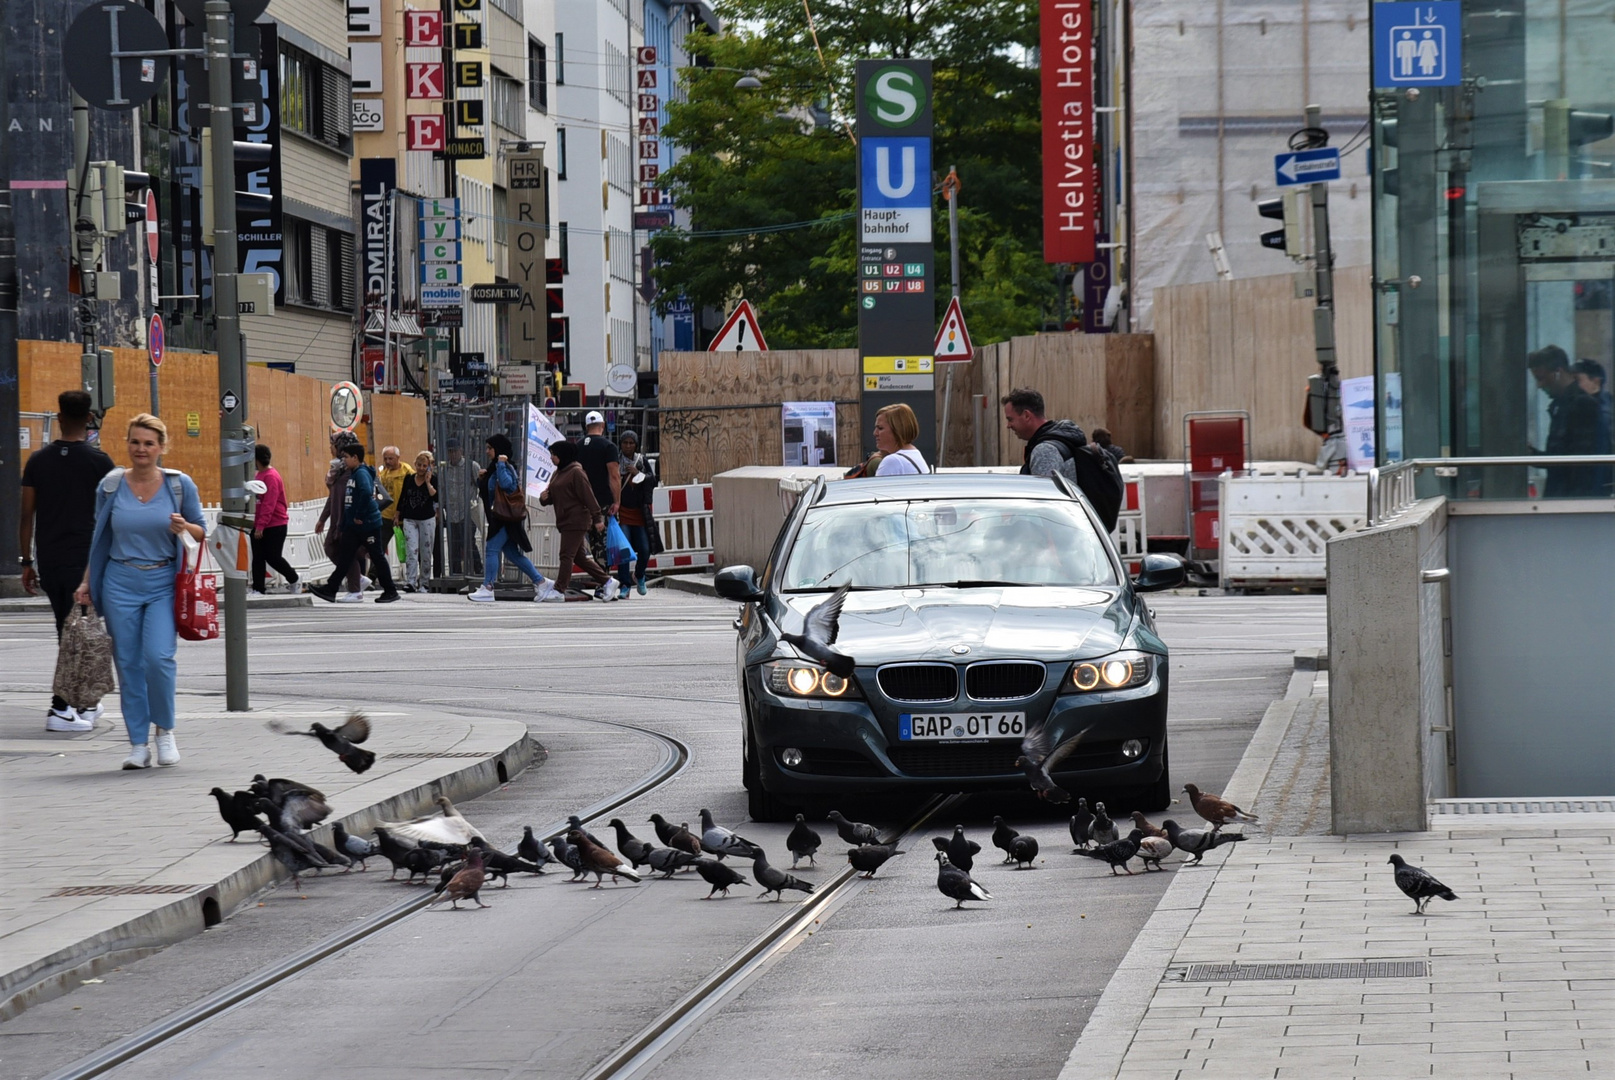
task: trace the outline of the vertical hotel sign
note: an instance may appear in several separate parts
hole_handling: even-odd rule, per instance
[[[934,460],[935,430],[933,348],[936,314],[932,287],[933,271],[932,73],[930,60],[859,60],[856,67],[859,150],[859,349],[863,381],[861,398],[866,440],[871,440],[872,417],[880,407],[901,403],[912,408],[920,425],[917,446],[928,460]]]
[[[546,294],[547,178],[542,148],[533,151],[512,153],[507,158],[507,199],[509,258],[509,280],[523,287],[523,295],[509,317],[509,353],[512,363],[542,365],[548,361],[547,308],[538,303]]]
[[[1040,37],[1043,153],[1044,259],[1050,263],[1087,263],[1095,258],[1096,209],[1091,44],[1091,0],[1041,0],[1041,30]]]

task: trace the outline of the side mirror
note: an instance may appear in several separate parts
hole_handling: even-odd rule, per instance
[[[1136,592],[1153,592],[1182,586],[1187,578],[1187,565],[1184,559],[1178,555],[1166,553],[1152,553],[1144,556],[1139,575],[1134,579],[1133,586]]]
[[[748,565],[738,565],[725,568],[716,575],[715,586],[718,595],[724,598],[740,602],[750,602],[762,600],[765,594],[756,585],[754,569]]]

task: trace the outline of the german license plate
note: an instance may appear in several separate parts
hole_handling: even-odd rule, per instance
[[[1026,732],[1025,712],[995,712],[972,714],[899,714],[899,737],[901,741],[944,741],[990,739],[1020,739]]]

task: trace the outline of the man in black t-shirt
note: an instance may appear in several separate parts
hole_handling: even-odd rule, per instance
[[[80,389],[59,394],[59,437],[30,456],[22,476],[19,540],[24,588],[32,595],[37,583],[50,600],[60,636],[75,590],[83,579],[95,524],[95,494],[98,483],[115,465],[105,453],[87,441],[91,396]],[[46,725],[48,731],[69,732],[91,731],[102,710],[99,704],[82,713],[54,694]],[[37,570],[30,552],[37,546]]]
[[[597,501],[605,514],[612,517],[617,516],[620,502],[621,484],[618,447],[604,435],[605,419],[599,411],[590,411],[586,417],[585,437],[579,444],[579,458]]]

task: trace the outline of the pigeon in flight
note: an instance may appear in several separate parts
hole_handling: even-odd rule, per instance
[[[355,745],[367,741],[371,730],[368,718],[355,710],[341,726],[331,729],[318,722],[312,723],[307,731],[295,730],[281,720],[269,720],[266,725],[272,730],[283,734],[300,735],[318,738],[325,747],[338,755],[339,760],[356,774],[363,774],[375,763],[376,755]]]
[[[755,854],[753,864],[754,878],[762,890],[759,899],[771,891],[776,894],[776,901],[782,899],[783,890],[791,889],[810,894],[814,891],[814,886],[794,876],[772,867],[767,861],[765,853],[759,848]]]
[[[1033,836],[1021,834],[1016,836],[1011,842],[1009,850],[1010,860],[1016,863],[1016,869],[1032,868],[1039,851],[1038,841]]]
[[[294,887],[301,887],[300,873],[327,868],[333,865],[314,852],[294,843],[284,834],[267,824],[260,822],[254,827],[269,843],[274,858],[292,873]]]
[[[485,836],[461,815],[446,796],[440,795],[433,800],[441,808],[441,815],[420,817],[404,822],[388,822],[383,824],[397,836],[418,842],[428,841],[439,844],[464,845],[474,838],[486,840]]]
[[[1168,819],[1163,822],[1163,827],[1167,834],[1169,840],[1175,848],[1193,856],[1185,865],[1194,865],[1200,862],[1206,852],[1222,845],[1245,841],[1249,838],[1240,833],[1221,834],[1214,831],[1201,829],[1182,829],[1174,820]]]
[[[817,605],[804,617],[803,634],[781,633],[780,638],[791,645],[805,657],[821,665],[842,679],[850,678],[856,665],[853,658],[833,647],[838,635],[841,610],[852,585],[844,584],[824,602]]]
[[[855,845],[872,845],[880,843],[880,830],[869,824],[851,821],[843,816],[839,811],[832,810],[827,815],[827,819],[836,825],[838,833],[845,842]]]
[[[661,848],[651,848],[647,854],[648,865],[655,871],[663,874],[665,879],[671,879],[676,871],[694,864],[698,861],[698,856],[687,851],[666,847]]]
[[[1113,877],[1118,867],[1124,869],[1129,876],[1134,874],[1126,864],[1139,853],[1138,844],[1129,839],[1120,839],[1103,845],[1091,850],[1085,849],[1075,852],[1080,855],[1110,864]]]
[[[1092,843],[1091,830],[1093,815],[1089,809],[1085,798],[1078,798],[1077,803],[1077,813],[1070,818],[1069,829],[1073,842],[1077,849],[1085,848]]]
[[[937,852],[936,859],[939,865],[937,888],[943,895],[956,901],[956,910],[961,908],[966,900],[980,901],[990,900],[992,895],[978,883],[974,882],[969,873],[951,864],[947,853]]]
[[[517,856],[535,865],[541,867],[546,863],[554,860],[552,855],[542,840],[537,839],[531,826],[524,826],[523,836],[516,849]]]
[[[1028,731],[1021,744],[1020,753],[1014,764],[1025,773],[1032,788],[1039,799],[1058,804],[1069,802],[1071,797],[1069,793],[1058,787],[1052,779],[1051,772],[1064,758],[1074,751],[1088,729],[1084,729],[1055,747],[1045,723],[1040,723]]]
[[[786,840],[786,845],[793,855],[792,869],[796,869],[800,857],[808,857],[811,865],[816,865],[814,855],[823,842],[818,832],[806,825],[804,815],[798,813],[795,817],[796,823]]]
[[[295,830],[311,828],[329,816],[331,809],[322,793],[313,788],[295,781],[280,778],[266,779],[260,774],[254,776],[250,789],[251,793],[272,803],[278,811],[270,817],[279,821],[281,830]]]
[[[1011,851],[1011,842],[1019,835],[1018,831],[1007,825],[1002,816],[994,816],[994,829],[991,839],[994,846],[1005,852],[1004,865],[1014,861]]]
[[[1119,838],[1119,831],[1114,821],[1110,818],[1103,802],[1096,802],[1094,806],[1094,813],[1089,832],[1090,837],[1098,846],[1114,842]]]
[[[1184,785],[1182,790],[1189,794],[1191,804],[1196,813],[1213,826],[1213,832],[1218,831],[1223,826],[1232,822],[1259,823],[1260,819],[1256,815],[1248,813],[1232,803],[1214,794],[1201,792],[1193,783]]]
[[[629,860],[632,867],[636,869],[643,863],[649,863],[648,855],[653,846],[650,842],[641,840],[630,833],[620,818],[612,818],[608,824],[615,830],[618,851]]]
[[[1150,870],[1152,863],[1156,870],[1164,870],[1160,861],[1172,852],[1173,846],[1168,839],[1145,834],[1140,828],[1131,830],[1127,839],[1137,846],[1137,855],[1141,860],[1146,871]]]
[[[232,832],[229,842],[234,843],[241,832],[253,832],[257,824],[261,823],[257,813],[259,797],[249,792],[237,792],[229,794],[219,787],[213,787],[209,793],[216,799],[221,817]]]
[[[474,901],[478,908],[491,908],[480,900],[479,892],[486,878],[481,850],[472,846],[467,850],[464,868],[455,873],[441,892],[428,902],[428,907],[446,898],[451,900],[451,908],[456,911],[460,898]]]
[[[752,858],[762,850],[759,846],[733,832],[728,828],[716,825],[713,816],[709,810],[703,808],[700,812],[702,831],[700,838],[700,845],[703,850],[721,860],[730,855],[742,858]]]
[[[868,844],[849,849],[847,855],[849,863],[866,878],[872,878],[881,866],[892,857],[905,853],[892,845]]]
[[[602,888],[604,874],[612,874],[615,885],[618,878],[626,878],[636,883],[642,880],[638,873],[627,865],[616,855],[603,846],[592,841],[583,829],[571,829],[567,835],[568,842],[577,849],[581,863],[586,871],[595,873],[597,878],[595,889]]]
[[[344,826],[339,822],[333,825],[333,841],[337,850],[358,862],[360,871],[366,870],[365,859],[381,854],[379,844],[375,841],[368,841],[348,834]]]
[[[1392,853],[1387,862],[1395,866],[1394,877],[1396,885],[1404,894],[1415,902],[1414,914],[1423,914],[1430,898],[1438,897],[1451,902],[1457,900],[1459,896],[1422,868],[1407,864],[1401,855]]]
[[[713,887],[705,899],[709,899],[721,892],[726,899],[729,887],[739,884],[749,885],[751,883],[732,868],[712,858],[700,858],[694,864],[700,876]]]

